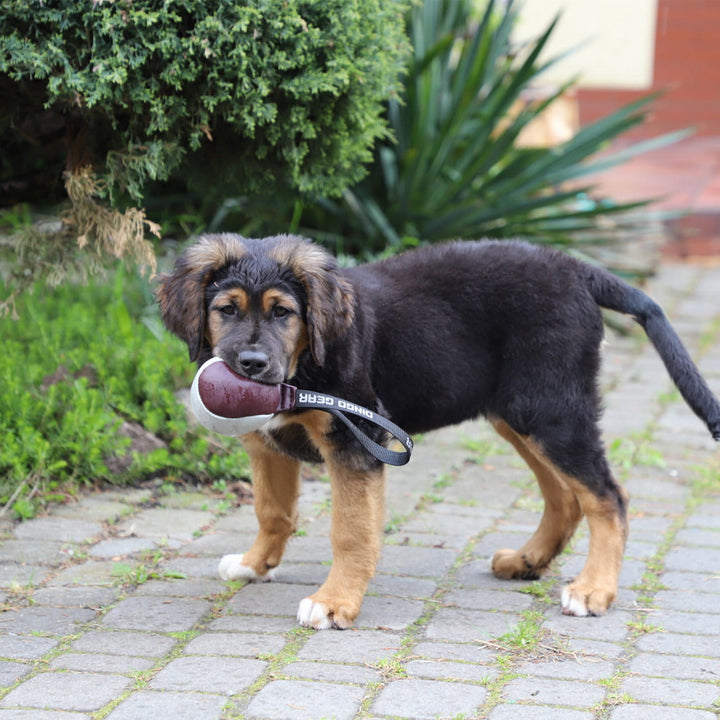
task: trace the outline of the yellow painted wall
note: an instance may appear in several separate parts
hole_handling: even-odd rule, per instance
[[[558,12],[562,12],[560,21],[553,33],[546,58],[555,56],[573,47],[580,46],[569,57],[561,61],[538,80],[549,85],[557,85],[577,75],[581,78],[579,85],[586,88],[596,87],[641,90],[649,88],[652,83],[657,0],[523,0],[520,4],[519,22],[515,32],[515,38],[521,40],[535,37],[544,31]]]

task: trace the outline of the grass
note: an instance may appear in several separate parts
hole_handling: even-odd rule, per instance
[[[222,478],[227,482],[247,475],[247,458],[237,442],[209,434],[192,426],[175,392],[189,386],[195,368],[188,362],[186,347],[162,329],[148,281],[119,267],[105,280],[82,286],[68,284],[55,288],[40,284],[18,300],[19,320],[0,317],[3,351],[0,357],[0,436],[6,439],[0,444],[0,505],[20,519],[33,517],[45,503],[63,501],[83,487],[99,482],[126,483],[152,476],[166,476],[169,488],[178,480],[190,479],[210,482]],[[139,448],[122,429],[128,423],[155,442]]]

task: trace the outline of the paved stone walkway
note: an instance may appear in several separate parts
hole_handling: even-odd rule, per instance
[[[519,546],[538,524],[541,502],[528,471],[483,422],[470,423],[421,438],[410,466],[390,472],[386,547],[355,630],[315,632],[295,627],[297,602],[325,577],[330,559],[327,482],[307,480],[302,501],[303,523],[273,584],[225,584],[215,576],[219,555],[248,548],[256,524],[251,505],[226,511],[228,504],[208,495],[147,489],[109,490],[53,510],[50,515],[5,528],[0,545],[0,720],[279,719],[484,718],[491,720],[717,720],[720,710],[720,457],[706,431],[672,389],[661,363],[644,340],[609,333],[603,382],[608,408],[604,420],[611,460],[631,494],[631,532],[618,600],[605,618],[567,618],[559,612],[559,591],[583,565],[587,536],[583,530],[544,581],[502,582],[489,575],[489,559],[497,548]],[[664,265],[650,291],[666,308],[716,391],[720,393],[720,268]]]

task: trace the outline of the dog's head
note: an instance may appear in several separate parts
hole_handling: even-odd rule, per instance
[[[220,357],[239,374],[269,383],[281,382],[294,376],[300,355],[308,348],[315,362],[324,365],[327,343],[341,336],[353,323],[355,299],[352,287],[341,275],[335,259],[323,249],[303,238],[285,235],[261,239],[248,239],[235,235],[204,235],[179,257],[171,274],[161,276],[156,293],[165,326],[187,343],[191,360],[203,361],[214,355]]]

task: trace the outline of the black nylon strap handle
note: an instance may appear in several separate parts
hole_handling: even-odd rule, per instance
[[[386,418],[365,408],[329,395],[325,395],[320,393],[297,390],[294,409],[308,408],[324,410],[341,420],[351,431],[366,450],[383,463],[398,466],[404,465],[409,461],[413,447],[413,442],[409,435],[398,426]],[[387,431],[405,447],[404,451],[393,451],[374,441],[370,438],[347,417],[345,413],[362,417],[378,425]]]

